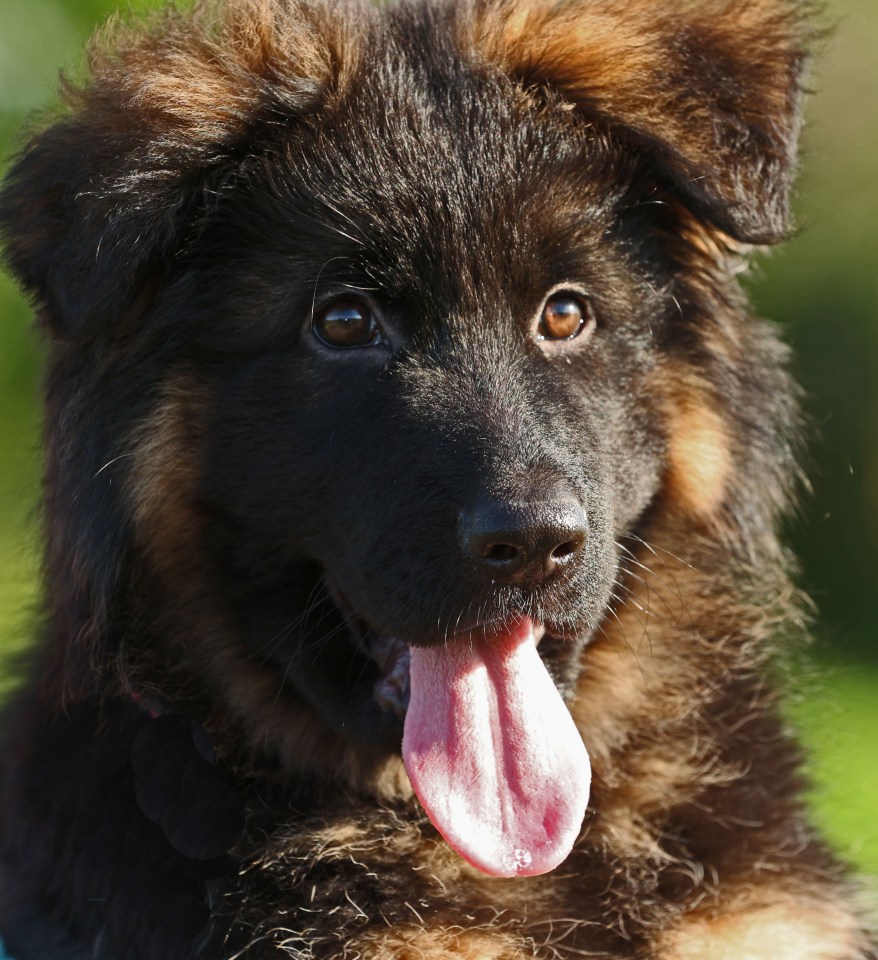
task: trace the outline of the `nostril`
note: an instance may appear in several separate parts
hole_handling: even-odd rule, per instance
[[[498,543],[499,544],[489,544],[484,551],[482,555],[484,559],[500,563],[508,563],[516,560],[520,557],[522,550],[514,545]]]
[[[562,561],[578,552],[584,542],[584,538],[578,538],[566,541],[555,547],[551,552],[551,558],[555,561]]]

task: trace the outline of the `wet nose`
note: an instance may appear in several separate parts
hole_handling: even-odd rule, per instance
[[[589,530],[585,510],[578,501],[566,498],[518,504],[485,500],[460,513],[460,547],[466,556],[477,562],[480,571],[495,581],[521,585],[535,585],[545,581],[573,564],[582,551]]]

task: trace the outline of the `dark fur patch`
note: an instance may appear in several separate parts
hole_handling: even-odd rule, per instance
[[[91,44],[87,79],[64,87],[64,113],[33,135],[9,172],[0,202],[8,265],[32,296],[51,345],[46,392],[46,624],[30,678],[9,710],[2,765],[0,923],[13,924],[20,905],[52,911],[87,953],[106,948],[116,960],[185,958],[563,958],[864,960],[873,956],[846,872],[806,820],[798,749],[778,711],[772,657],[802,626],[777,528],[796,482],[797,398],[775,330],[751,314],[736,279],[750,244],[776,243],[787,234],[805,65],[816,31],[810,5],[789,0],[474,1],[377,5],[227,0],[108,28]],[[489,880],[447,847],[416,802],[399,753],[408,650],[447,643],[517,616],[545,625],[539,654],[570,709],[593,761],[593,794],[580,837],[567,861],[543,877]],[[504,551],[476,555],[471,531],[493,515],[561,516],[566,525],[541,569],[512,570]],[[584,313],[580,337],[547,339],[541,311],[559,290]],[[355,350],[335,350],[323,324],[333,304],[353,309]],[[237,809],[224,777],[247,807],[245,834],[226,857]]]

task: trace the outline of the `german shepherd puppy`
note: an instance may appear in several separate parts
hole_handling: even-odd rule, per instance
[[[874,957],[844,872],[803,814],[799,753],[781,718],[771,680],[771,655],[800,624],[776,531],[794,479],[795,395],[775,331],[750,313],[737,281],[747,250],[785,237],[812,20],[799,0],[409,0],[381,5],[315,0],[227,0],[108,29],[90,46],[88,78],[64,86],[65,111],[31,136],[8,175],[1,204],[8,265],[32,297],[51,353],[46,384],[45,625],[29,682],[8,712],[2,774],[3,923],[20,958],[46,949],[48,935],[76,956],[122,960],[269,958],[760,960],[851,960]]]

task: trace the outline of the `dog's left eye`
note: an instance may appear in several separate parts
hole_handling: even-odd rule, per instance
[[[541,340],[572,340],[594,323],[594,314],[592,306],[586,298],[567,292],[560,292],[550,297],[544,305],[538,326],[538,335]]]
[[[370,346],[381,341],[378,323],[367,305],[355,300],[340,300],[332,303],[317,313],[312,320],[312,330],[316,337],[326,345],[333,348],[342,349]]]

